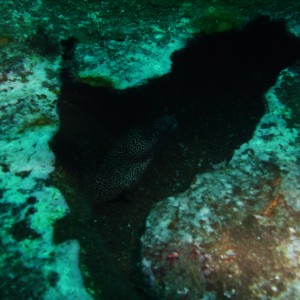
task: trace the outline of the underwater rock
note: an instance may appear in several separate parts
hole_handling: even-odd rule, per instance
[[[92,191],[92,197],[94,204],[100,204],[114,199],[122,193],[122,192],[127,191],[136,185],[150,163],[155,153],[164,142],[164,138],[177,128],[177,122],[174,116],[170,115],[166,115],[156,119],[147,125],[129,130],[114,143],[105,156],[97,172],[95,182]]]
[[[0,242],[1,279],[0,292],[0,299],[62,299],[66,298],[91,299],[85,289],[82,277],[78,266],[79,250],[79,244],[75,240],[62,242],[59,246],[53,242],[53,226],[56,221],[68,214],[69,209],[61,192],[49,183],[49,177],[54,168],[54,155],[49,148],[48,143],[58,128],[58,116],[55,110],[57,96],[60,86],[58,72],[60,62],[59,58],[46,59],[24,53],[16,45],[12,44],[8,53],[8,47],[0,54],[0,58],[3,78],[0,82],[0,117],[1,121],[0,132],[0,217],[1,221]],[[18,60],[16,55],[12,61],[5,53],[22,55],[22,59]]]
[[[197,175],[189,189],[182,193],[167,198],[156,204],[147,219],[145,232],[142,238],[143,252],[142,267],[150,287],[161,299],[299,299],[300,283],[300,242],[299,238],[300,184],[300,164],[299,121],[295,118],[299,113],[299,107],[296,103],[299,96],[297,91],[300,79],[300,69],[297,64],[282,71],[276,83],[265,95],[267,111],[258,124],[252,138],[237,149],[229,162],[210,171]]]

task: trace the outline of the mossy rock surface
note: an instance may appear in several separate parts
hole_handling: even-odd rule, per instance
[[[246,24],[248,18],[242,14],[242,11],[237,8],[233,7],[211,6],[205,11],[204,15],[201,16],[193,22],[192,21],[192,26],[195,33],[205,33],[209,34],[237,29]]]
[[[89,75],[87,76],[80,76],[80,77],[76,79],[81,82],[89,85],[93,87],[100,87],[113,88],[114,86],[114,85],[113,81],[109,78],[105,76],[97,75]]]

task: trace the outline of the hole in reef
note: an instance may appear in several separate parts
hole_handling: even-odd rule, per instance
[[[119,91],[115,91],[108,88],[97,88],[73,81],[66,67],[62,73],[62,91],[58,105],[61,126],[51,145],[57,159],[56,181],[65,194],[71,210],[70,215],[56,224],[55,236],[57,242],[70,238],[79,239],[82,250],[81,259],[92,277],[88,284],[101,299],[125,299],[123,295],[128,295],[128,299],[149,299],[142,291],[142,283],[139,279],[137,264],[139,260],[139,239],[143,231],[145,219],[154,203],[168,196],[184,191],[190,184],[197,173],[209,170],[211,166],[230,159],[234,149],[251,138],[256,125],[264,112],[263,94],[274,84],[280,70],[294,63],[299,56],[299,41],[288,35],[282,22],[270,22],[264,17],[250,24],[242,31],[235,31],[196,38],[190,42],[186,48],[175,53],[172,58],[172,72],[160,78],[154,79],[142,86]],[[92,189],[96,184],[95,177],[108,150],[123,135],[134,128],[142,128],[146,124],[167,114],[175,116],[178,124],[177,129],[168,135],[139,181],[124,196],[99,206],[96,212],[91,209],[89,195],[84,191]],[[63,45],[66,50],[63,56],[66,66],[72,64],[72,51],[75,41],[69,40]],[[67,181],[72,187],[71,192],[66,186]],[[120,165],[116,164],[110,167],[115,170]],[[60,179],[66,183],[60,183]]]

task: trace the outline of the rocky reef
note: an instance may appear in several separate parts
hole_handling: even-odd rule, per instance
[[[198,175],[189,189],[183,193],[166,199],[156,205],[147,220],[147,229],[142,238],[143,246],[143,261],[144,271],[152,288],[159,294],[161,299],[241,299],[298,299],[300,286],[299,281],[300,244],[298,227],[300,215],[299,174],[300,167],[299,146],[299,123],[294,105],[299,96],[290,92],[299,84],[300,76],[299,65],[282,71],[276,85],[265,94],[266,113],[260,121],[251,140],[237,149],[229,162],[215,167],[215,170]]]
[[[0,241],[0,299],[149,299],[153,298],[164,299],[299,299],[300,290],[299,191],[300,186],[299,99],[300,70],[297,44],[300,33],[300,4],[296,1],[248,1],[244,0],[196,1],[191,0],[93,1],[25,0],[20,2],[5,0],[1,2],[0,39],[0,213],[1,222]],[[121,151],[122,156],[131,155],[141,169],[127,185],[132,187],[125,202],[108,201],[97,212],[89,207],[84,188],[94,180],[100,186],[107,180],[98,195],[107,190],[114,168],[105,173],[110,160],[128,171],[128,159],[116,161],[114,153]],[[123,145],[132,140],[125,133],[144,132],[147,124],[171,113],[178,122],[178,131],[160,148],[159,134],[147,145],[144,156]],[[64,50],[67,41],[75,41],[70,53]],[[58,147],[48,146],[55,136]],[[66,70],[72,81],[65,81],[64,74]],[[259,30],[253,31],[253,24],[259,24]],[[202,58],[195,63],[196,54]],[[258,98],[264,93],[263,103]],[[127,186],[117,192],[127,191]],[[252,21],[263,16],[257,23]]]

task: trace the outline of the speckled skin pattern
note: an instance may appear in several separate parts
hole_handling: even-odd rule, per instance
[[[162,144],[166,136],[176,129],[177,123],[174,116],[166,115],[142,127],[134,128],[128,131],[116,141],[108,151],[103,160],[97,172],[95,182],[92,191],[93,204],[97,205],[114,199],[119,196],[122,192],[126,191],[134,187],[139,181],[152,159],[154,155]]]

